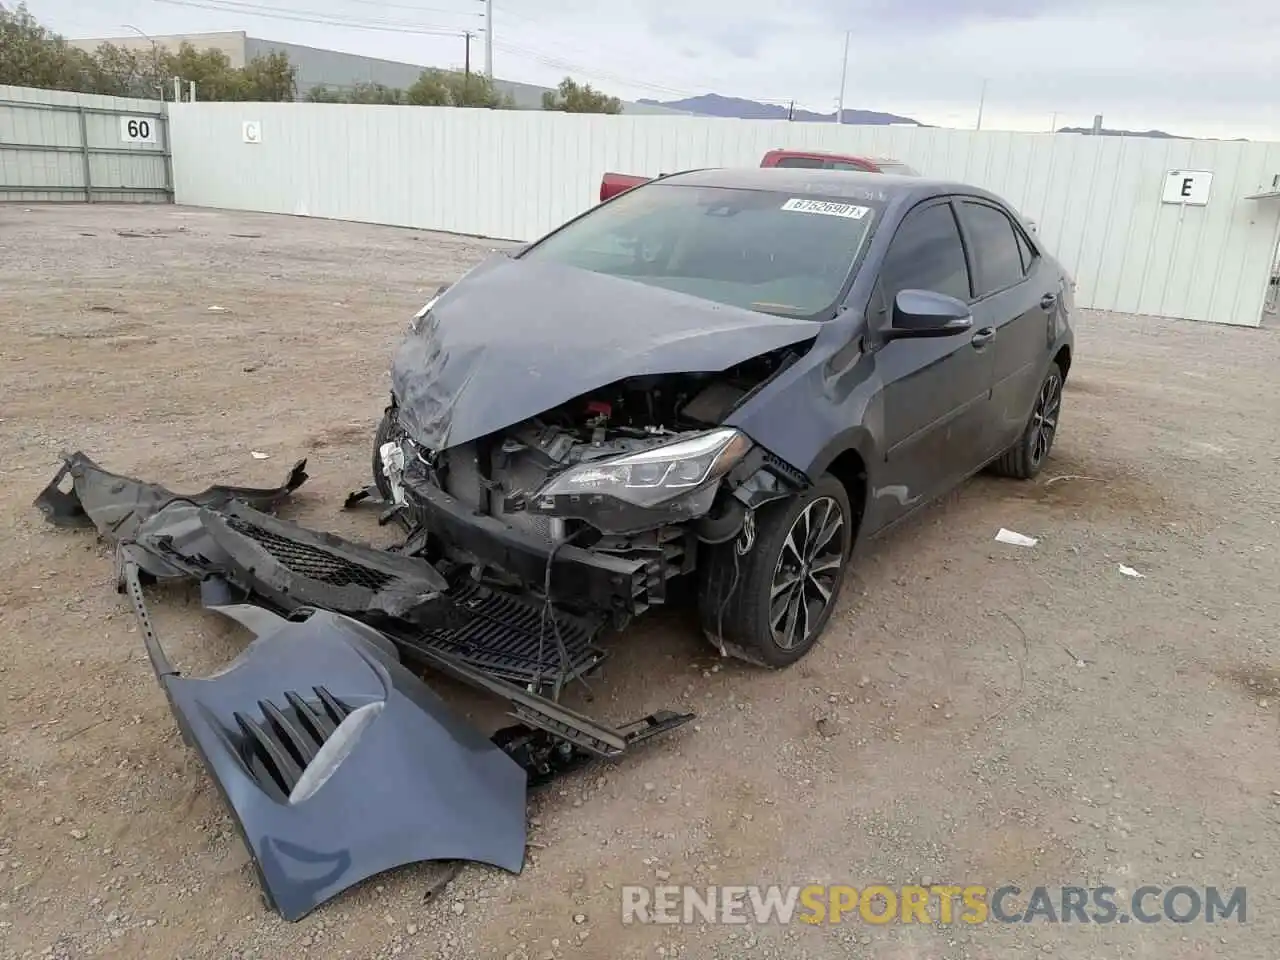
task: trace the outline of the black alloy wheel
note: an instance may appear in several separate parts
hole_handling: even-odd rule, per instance
[[[1035,398],[1031,414],[1018,441],[991,464],[991,469],[998,475],[1019,479],[1032,479],[1038,474],[1047,460],[1058,432],[1063,401],[1064,377],[1058,363],[1053,363],[1044,377]]]
[[[825,621],[824,614],[834,598],[845,561],[843,553],[844,539],[841,535],[846,521],[842,507],[832,497],[824,496],[810,502],[793,521],[775,565],[770,594],[770,627],[774,641],[782,651],[805,646],[817,625]]]
[[[841,481],[827,473],[796,495],[769,503],[754,511],[754,521],[732,542],[700,545],[699,562],[700,574],[699,608],[704,635],[725,654],[765,667],[782,668],[799,661],[818,642],[836,606],[854,543],[857,515],[851,506],[848,492]]]
[[[1041,387],[1031,421],[1032,434],[1030,456],[1031,465],[1038,470],[1051,449],[1056,432],[1061,409],[1063,381],[1057,367],[1055,365]]]

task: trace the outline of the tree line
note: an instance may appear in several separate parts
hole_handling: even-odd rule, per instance
[[[395,88],[376,83],[363,83],[344,89],[321,85],[310,89],[304,97],[309,102],[470,107],[497,109],[517,109],[512,95],[501,91],[491,79],[484,75],[451,70],[429,69],[423,72],[415,83],[404,89]],[[566,77],[555,90],[544,91],[541,98],[542,110],[578,113],[620,114],[623,107],[620,100]]]
[[[64,37],[44,27],[22,3],[11,9],[0,2],[0,84],[117,96],[169,99],[166,85],[175,77],[196,83],[197,99],[213,101],[292,101],[297,99],[297,69],[282,52],[255,57],[242,67],[234,67],[226,53],[215,49],[200,50],[185,42],[175,51],[158,48],[135,50],[104,43],[91,53],[70,45]],[[502,92],[488,76],[451,70],[427,69],[405,90],[364,82],[348,89],[320,86],[311,88],[303,99],[321,103],[389,104],[516,109],[512,95]],[[563,112],[620,114],[622,101],[566,77],[555,90],[542,94],[542,109]]]

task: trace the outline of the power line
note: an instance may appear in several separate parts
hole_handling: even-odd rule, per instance
[[[464,38],[466,31],[461,28],[394,19],[374,18],[277,6],[245,0],[154,0],[154,2],[183,7],[249,15],[262,18],[382,32],[458,38]],[[493,39],[486,23],[486,42],[518,57],[570,73],[681,98],[697,95],[688,89],[630,77],[544,53],[537,49]],[[438,12],[461,16],[484,16],[455,11],[391,3],[381,3],[377,0],[345,0],[375,6],[397,7],[424,12]],[[504,11],[498,11],[504,15],[536,25],[534,20]],[[756,98],[758,102],[788,103],[789,98]]]
[[[394,8],[423,13],[444,14],[454,16],[483,18],[483,13],[432,7],[424,7],[415,5],[390,2],[382,2],[382,0],[339,0],[343,3],[350,3],[379,8]]]
[[[391,20],[363,20],[338,16],[314,11],[301,11],[230,0],[152,0],[156,2],[176,6],[250,15],[256,17],[375,31],[451,37],[460,37],[463,32],[461,28]]]
[[[183,7],[241,13],[264,18],[384,32],[405,33],[447,37],[463,37],[466,33],[463,29],[396,20],[362,18],[332,13],[279,7],[242,0],[154,0],[154,2]],[[622,77],[557,58],[518,45],[496,42],[497,46],[514,54],[560,69],[587,74],[612,81],[683,96],[686,91]]]

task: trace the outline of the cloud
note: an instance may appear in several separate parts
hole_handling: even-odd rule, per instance
[[[1046,130],[1055,113],[1060,124],[1087,125],[1098,112],[1109,125],[1280,140],[1280,108],[1274,38],[1280,34],[1280,5],[1273,0],[794,0],[589,0],[495,0],[495,61],[501,77],[551,85],[568,73],[625,98],[672,99],[709,92],[759,99],[788,100],[813,109],[832,111],[838,96],[844,31],[852,31],[845,104],[915,116],[927,122],[971,124],[986,80],[985,125]],[[117,34],[123,21],[157,33],[244,29],[255,35],[432,65],[458,63],[462,47],[452,39],[373,32],[219,13],[136,0],[31,0],[33,12],[58,28],[84,35]],[[354,0],[254,0],[267,5],[321,10],[348,17],[395,18],[476,28],[474,0],[396,0],[401,7],[382,9]],[[457,10],[457,15],[411,13],[402,6]]]
[[[1062,9],[1064,5],[1050,0],[912,0],[908,2],[884,0],[796,0],[796,5],[803,11],[811,11],[816,18],[839,30],[854,29],[880,32],[903,26],[936,32],[962,25],[1003,20],[1026,21]]]

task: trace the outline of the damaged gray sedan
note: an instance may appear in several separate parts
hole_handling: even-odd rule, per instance
[[[495,579],[561,610],[611,618],[615,626],[672,597],[679,582],[695,585],[704,632],[723,651],[766,666],[788,666],[812,648],[832,614],[854,545],[888,528],[986,466],[1021,479],[1037,474],[1053,444],[1072,348],[1070,279],[1004,201],[980,189],[924,179],[810,170],[717,170],[667,176],[622,194],[513,254],[495,254],[420,309],[393,360],[392,395],[373,445],[377,493],[420,535],[420,554],[441,569]],[[576,652],[561,648],[560,667],[569,668]]]

